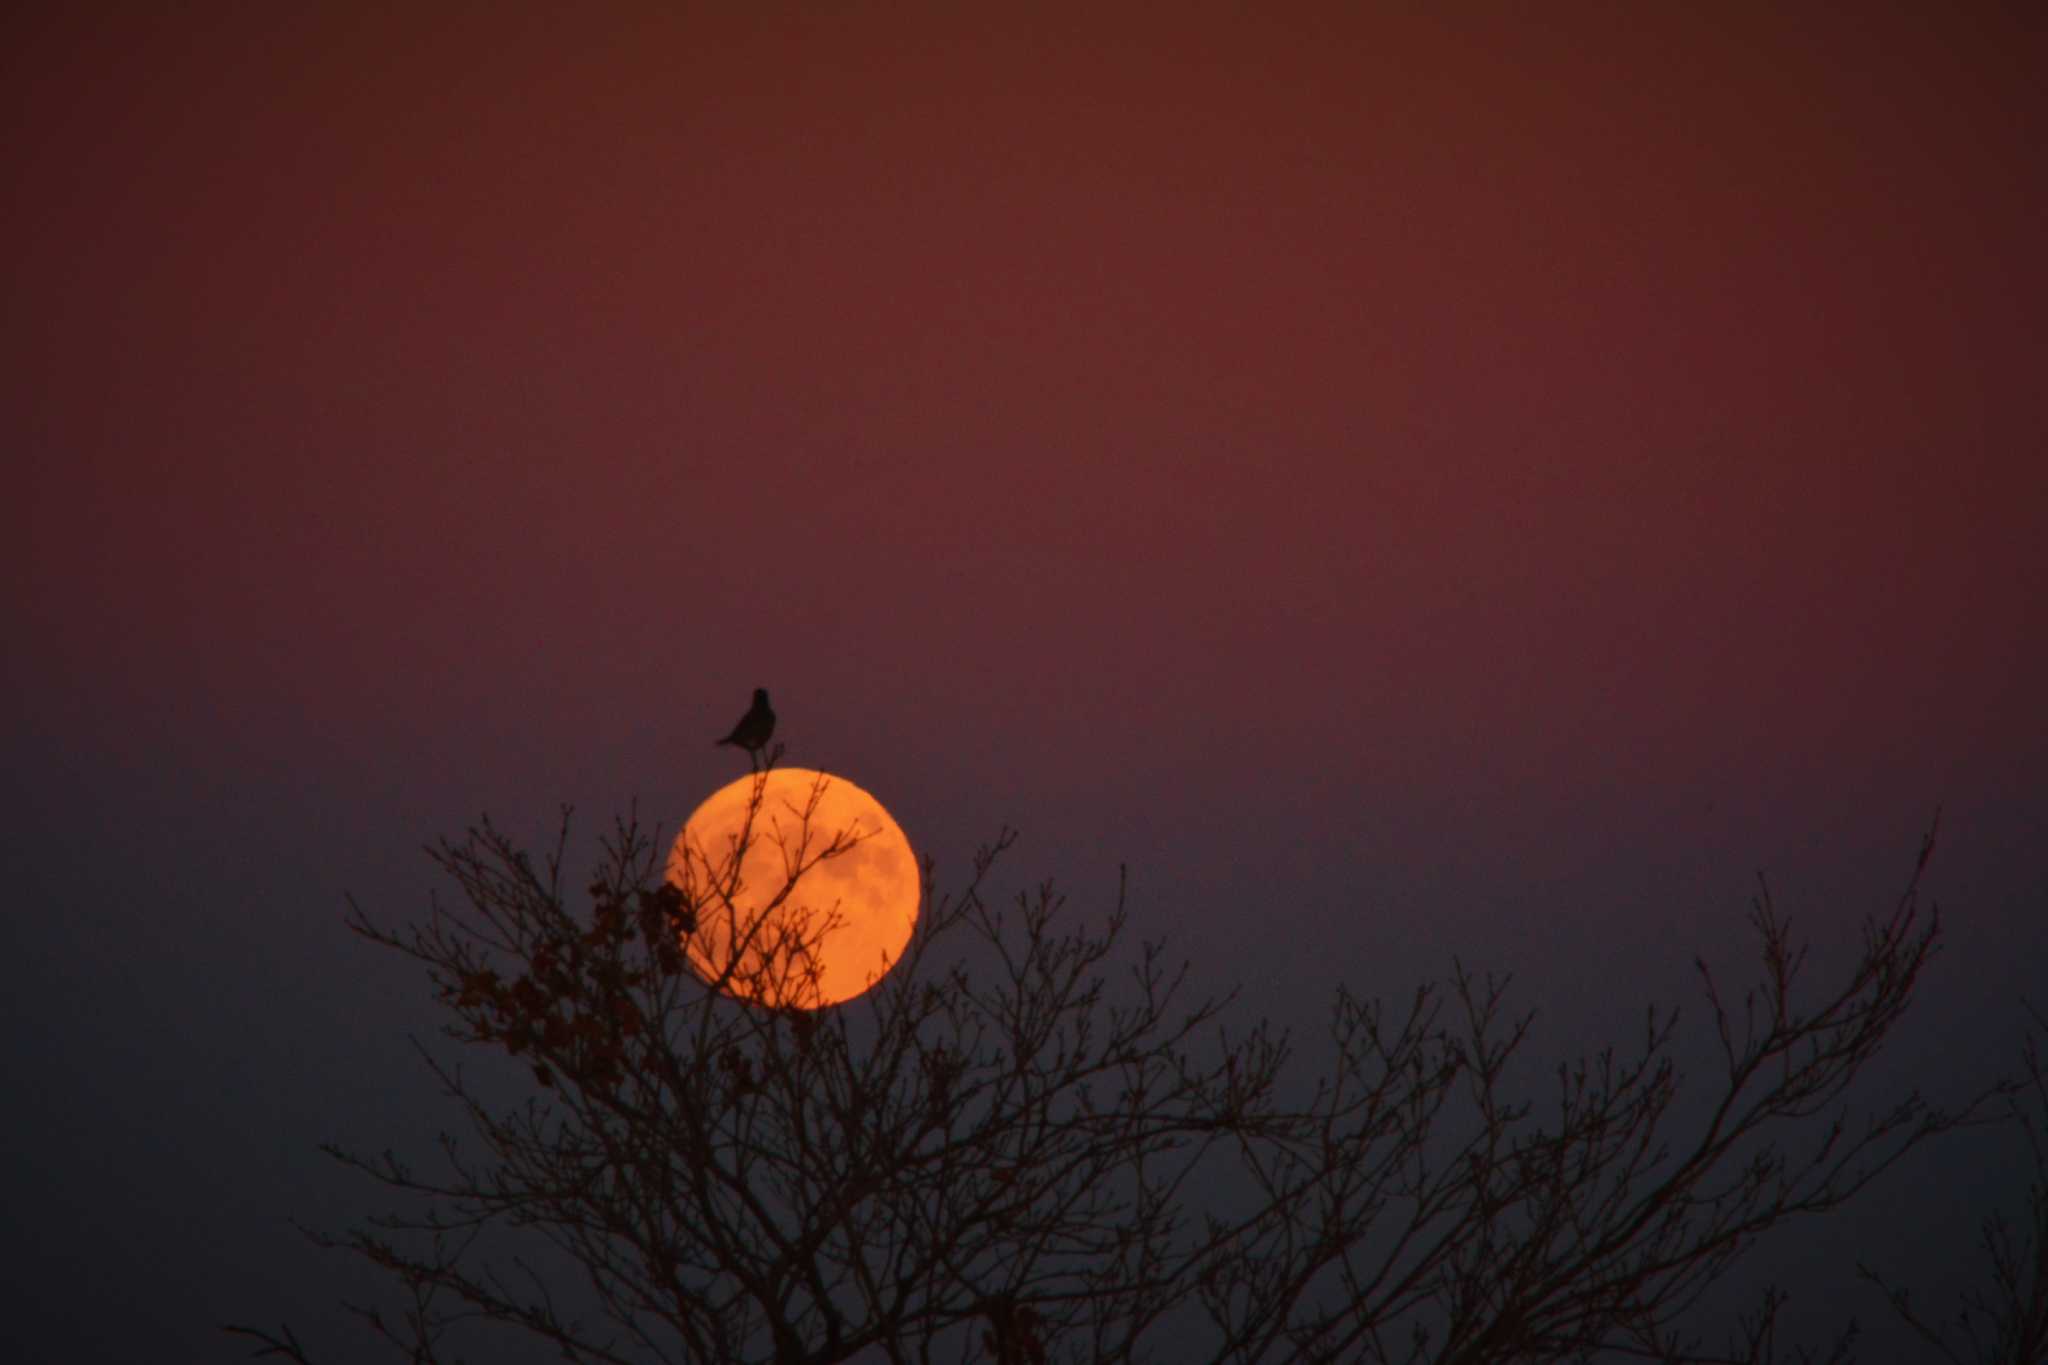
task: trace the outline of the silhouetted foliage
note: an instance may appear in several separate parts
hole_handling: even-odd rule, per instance
[[[326,1244],[366,1257],[406,1291],[403,1309],[356,1309],[413,1361],[451,1361],[465,1329],[509,1327],[573,1361],[1188,1361],[1553,1362],[1605,1351],[1662,1362],[1773,1360],[1779,1299],[1769,1293],[1728,1339],[1704,1340],[1696,1309],[1767,1232],[1848,1201],[1911,1148],[1988,1112],[1989,1094],[1947,1113],[1911,1093],[1858,1117],[1845,1094],[1897,1025],[1937,944],[1937,916],[1919,905],[1920,863],[1897,905],[1867,923],[1858,959],[1838,980],[1817,982],[1765,889],[1751,915],[1762,970],[1737,994],[1699,965],[1719,1059],[1709,1075],[1683,1076],[1672,1057],[1678,1010],[1650,1008],[1634,1043],[1546,1071],[1521,1066],[1531,1017],[1509,1007],[1506,981],[1463,970],[1394,1004],[1338,992],[1315,1065],[1264,1022],[1233,1026],[1231,999],[1193,999],[1159,944],[1127,950],[1123,894],[1106,914],[1083,922],[1049,885],[1002,904],[985,891],[1009,835],[981,853],[962,892],[927,901],[906,958],[860,1001],[811,1013],[741,1003],[691,971],[687,946],[712,916],[730,915],[738,864],[686,891],[661,882],[661,850],[632,819],[617,823],[580,893],[565,874],[563,835],[539,866],[490,823],[432,852],[462,894],[403,932],[352,915],[357,934],[423,962],[462,1048],[517,1059],[529,1093],[517,1101],[431,1053],[429,1064],[476,1134],[470,1146],[448,1138],[436,1174],[386,1155],[332,1154],[407,1199],[406,1208]],[[1991,1243],[2028,1340],[2040,1341],[2042,1190],[2035,1188],[2030,1243]],[[811,828],[815,804],[780,826],[788,906],[809,869],[847,848],[844,834]],[[271,1353],[307,1360],[292,1334],[236,1327]],[[760,834],[760,776],[747,838]]]

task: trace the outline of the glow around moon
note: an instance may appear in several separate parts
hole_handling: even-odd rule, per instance
[[[776,1006],[819,1008],[852,1000],[881,979],[906,948],[918,916],[920,877],[916,859],[900,827],[872,795],[843,778],[807,769],[785,768],[743,777],[714,793],[690,816],[671,850],[666,875],[696,911],[696,929],[684,939],[688,959],[699,976],[727,994]]]

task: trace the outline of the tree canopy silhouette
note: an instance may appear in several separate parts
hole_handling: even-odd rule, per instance
[[[395,1156],[329,1151],[400,1197],[400,1208],[344,1235],[312,1234],[388,1272],[399,1300],[355,1310],[410,1360],[453,1361],[474,1333],[504,1329],[579,1362],[1229,1361],[1507,1362],[1619,1356],[1672,1362],[1773,1360],[1779,1297],[1769,1292],[1728,1328],[1701,1321],[1701,1302],[1767,1233],[1849,1201],[1910,1149],[1988,1112],[1999,1088],[1943,1111],[1913,1092],[1852,1110],[1848,1091],[1897,1026],[1938,943],[1938,916],[1919,900],[1931,835],[1898,902],[1868,921],[1854,963],[1821,980],[1762,887],[1750,915],[1759,976],[1734,988],[1699,964],[1716,1063],[1689,1075],[1673,1059],[1678,1009],[1652,1006],[1632,1043],[1547,1068],[1525,1058],[1531,1016],[1511,1006],[1506,980],[1463,970],[1390,1003],[1339,990],[1314,1051],[1220,998],[1189,998],[1186,974],[1158,943],[1132,944],[1122,887],[1106,913],[1078,916],[1050,884],[1004,900],[988,890],[1010,834],[980,852],[964,889],[927,900],[906,957],[860,1000],[817,1012],[764,1008],[721,991],[730,972],[765,969],[743,925],[727,925],[725,962],[693,970],[690,949],[731,906],[745,840],[759,837],[763,773],[732,864],[687,890],[661,881],[661,849],[633,818],[616,822],[587,881],[564,869],[569,823],[538,862],[488,821],[431,852],[460,894],[401,930],[352,912],[355,933],[424,964],[459,1050],[512,1060],[484,1075],[421,1049],[473,1131],[426,1170]],[[848,835],[815,827],[816,797],[779,830],[785,878],[770,903],[797,906],[806,873],[848,848]],[[233,1327],[271,1353],[308,1360],[292,1332]],[[2008,1250],[2018,1302],[2041,1261],[2034,1243]]]

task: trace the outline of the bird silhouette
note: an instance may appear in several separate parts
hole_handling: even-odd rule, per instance
[[[766,690],[757,688],[754,692],[751,706],[735,725],[727,736],[717,741],[715,746],[732,745],[756,754],[767,745],[774,731],[776,716],[771,708]]]

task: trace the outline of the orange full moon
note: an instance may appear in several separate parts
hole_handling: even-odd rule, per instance
[[[669,855],[665,878],[680,889],[697,922],[684,944],[692,969],[715,988],[733,996],[779,1007],[822,1008],[855,998],[877,983],[904,952],[918,916],[921,874],[902,829],[872,795],[846,779],[808,769],[781,768],[740,778],[707,798],[687,820]]]

